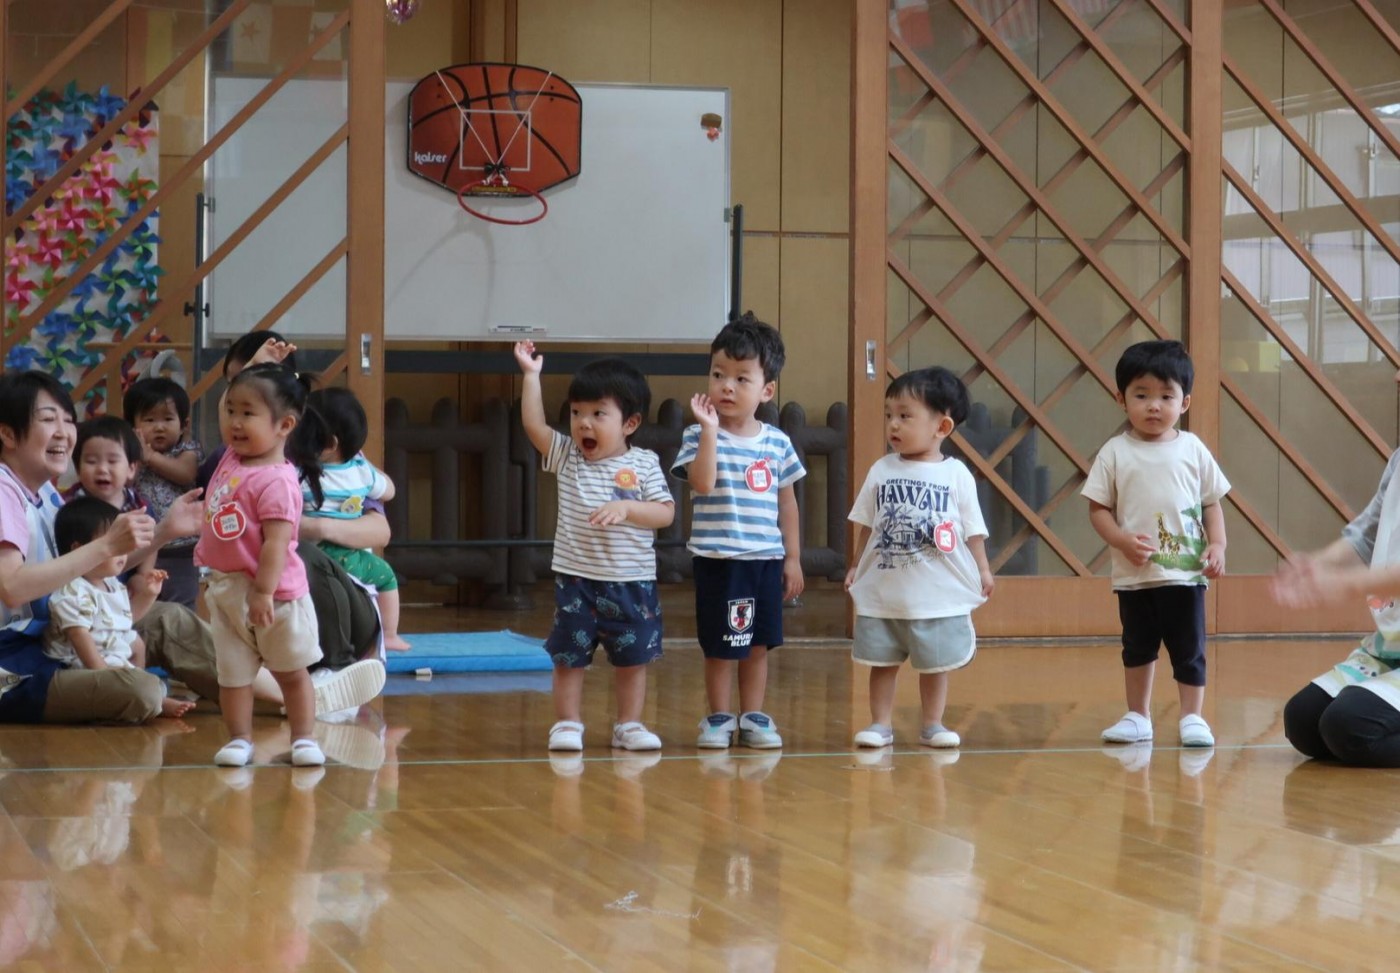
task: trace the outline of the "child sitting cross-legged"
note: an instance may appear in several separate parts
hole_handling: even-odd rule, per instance
[[[49,598],[50,621],[44,633],[44,653],[69,667],[94,670],[109,668],[145,668],[145,645],[133,628],[133,622],[148,610],[165,580],[163,571],[153,571],[135,576],[138,593],[135,605],[129,598],[127,587],[119,579],[128,557],[119,554],[97,565],[93,570],[70,581]],[[69,501],[58,510],[54,524],[54,541],[58,550],[67,554],[104,536],[120,514],[118,509],[98,498],[83,496]],[[195,704],[167,696],[162,703],[161,716],[182,717]]]

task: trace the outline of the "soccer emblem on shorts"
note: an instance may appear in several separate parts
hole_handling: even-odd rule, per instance
[[[951,522],[946,521],[934,527],[934,543],[942,553],[951,553],[956,547],[956,535]]]
[[[754,609],[754,599],[749,597],[744,599],[732,600],[728,602],[728,623],[731,630],[736,633],[741,633],[750,629],[753,623]]]
[[[745,478],[750,491],[761,493],[766,492],[771,489],[773,482],[772,474],[768,467],[768,459],[759,459],[747,467],[745,471]]]
[[[216,510],[211,519],[211,527],[216,537],[222,540],[234,540],[243,534],[247,525],[246,518],[244,514],[235,502],[231,501]]]

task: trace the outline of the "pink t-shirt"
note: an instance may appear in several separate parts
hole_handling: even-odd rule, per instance
[[[207,488],[204,523],[195,551],[195,563],[225,573],[239,572],[256,577],[263,540],[262,522],[272,520],[288,520],[293,526],[282,576],[274,593],[274,600],[289,601],[308,594],[309,588],[304,564],[297,554],[297,532],[303,505],[297,470],[289,461],[273,465],[246,466],[234,451],[226,450]]]

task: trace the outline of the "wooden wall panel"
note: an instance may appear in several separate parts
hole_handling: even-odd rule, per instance
[[[652,0],[652,82],[694,86],[725,86],[731,88],[731,118],[726,126],[731,135],[732,200],[745,206],[746,227],[755,231],[780,229],[783,51],[782,0],[711,0],[703,4],[687,0]]]
[[[519,0],[517,57],[520,62],[556,71],[572,82],[646,83],[651,80],[652,59],[651,38],[652,23],[651,0]]]
[[[849,315],[849,242],[845,239],[787,237],[781,240],[780,288],[781,292],[781,329],[789,358],[780,384],[781,402],[797,402],[807,411],[810,422],[821,423],[838,390],[845,385],[847,369],[845,353]],[[879,435],[879,428],[862,430],[864,434]]]
[[[390,79],[418,79],[434,69],[466,59],[467,10],[462,3],[429,2],[421,4],[416,17],[402,25],[388,25],[386,29],[386,72]]]
[[[787,231],[845,233],[849,230],[850,48],[850,0],[784,0],[782,63],[783,73],[782,125],[781,226]]]
[[[999,577],[992,599],[974,617],[979,638],[1008,637],[1060,638],[1065,637],[1118,637],[1121,633],[1116,601],[1107,578],[1096,579]]]

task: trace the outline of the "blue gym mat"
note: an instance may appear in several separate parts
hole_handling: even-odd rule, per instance
[[[543,640],[520,635],[509,630],[495,632],[419,633],[404,633],[404,638],[413,646],[408,652],[387,652],[386,668],[389,673],[412,673],[421,668],[431,669],[433,673],[548,671],[552,669],[552,661],[543,647]]]

